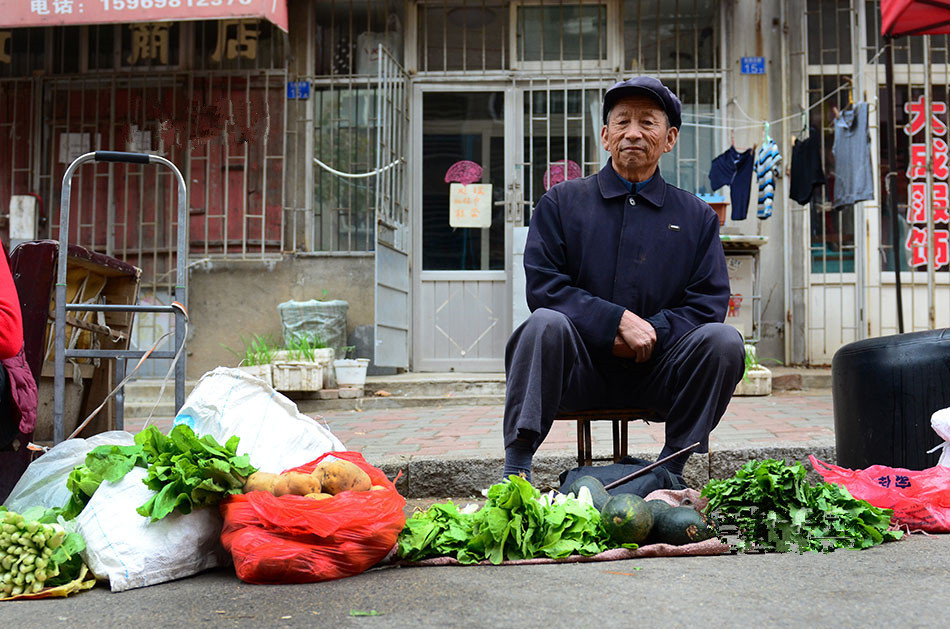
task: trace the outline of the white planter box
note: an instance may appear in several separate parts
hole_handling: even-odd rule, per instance
[[[738,384],[734,393],[735,396],[763,396],[770,395],[772,386],[770,370],[762,366],[758,366],[748,370],[742,379]]]
[[[365,383],[367,368],[369,364],[369,359],[339,359],[334,361],[334,365],[337,383],[338,387],[362,388]]]
[[[274,352],[271,362],[272,364],[283,363],[309,363],[311,361],[301,360],[298,354],[293,355],[289,350],[280,350]],[[322,365],[326,368],[333,362],[334,356],[334,350],[330,348],[313,349],[314,357],[313,363]]]
[[[273,364],[263,364],[265,365],[239,366],[238,368],[247,373],[264,381],[269,386],[273,386]]]
[[[324,363],[298,362],[272,362],[273,372],[273,387],[279,391],[317,391],[323,388],[324,382]]]

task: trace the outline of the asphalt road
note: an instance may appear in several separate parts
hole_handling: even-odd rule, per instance
[[[189,627],[199,625],[230,627],[533,627],[727,626],[834,627],[870,626],[931,627],[946,623],[950,578],[950,535],[913,537],[864,551],[838,551],[828,554],[752,554],[689,558],[656,558],[602,563],[498,567],[387,568],[339,581],[303,585],[257,586],[242,583],[227,569],[165,584],[113,594],[104,585],[67,599],[0,603],[0,627],[37,627]],[[373,612],[379,616],[353,616],[354,612]]]

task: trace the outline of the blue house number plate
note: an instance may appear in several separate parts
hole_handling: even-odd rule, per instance
[[[758,57],[741,57],[741,74],[766,74],[765,65],[765,61],[764,57],[756,56]]]

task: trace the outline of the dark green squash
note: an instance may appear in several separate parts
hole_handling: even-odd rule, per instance
[[[590,491],[594,507],[601,512],[611,496],[604,488],[603,484],[596,478],[588,475],[580,477],[573,482],[568,489],[568,493],[572,493],[577,497],[582,486],[586,486]]]
[[[681,506],[665,510],[657,516],[651,541],[675,545],[683,545],[707,540],[717,535],[717,530],[714,522],[701,513],[690,507]]]
[[[651,512],[654,516],[654,521],[659,514],[673,508],[670,504],[662,500],[656,499],[646,501],[646,505],[650,508]]]
[[[618,544],[640,544],[647,539],[653,526],[653,514],[642,498],[632,494],[620,494],[611,497],[601,512],[603,524],[611,539]]]

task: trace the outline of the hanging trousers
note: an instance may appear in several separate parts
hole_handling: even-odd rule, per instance
[[[532,451],[536,451],[548,433],[558,412],[603,408],[643,408],[653,410],[665,425],[666,446],[674,451],[700,441],[699,453],[708,452],[708,437],[721,418],[744,371],[744,342],[739,332],[731,326],[714,323],[700,325],[663,352],[643,363],[614,357],[593,359],[572,322],[560,312],[542,308],[535,311],[512,335],[506,347],[506,369],[507,389],[504,420],[504,442],[507,449],[519,438],[533,444]]]

